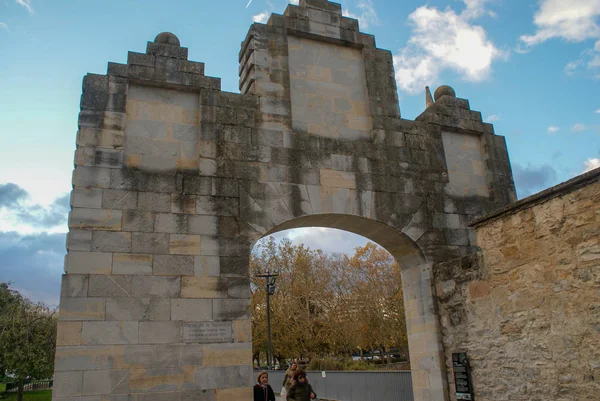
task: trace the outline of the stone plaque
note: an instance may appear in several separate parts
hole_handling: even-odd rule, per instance
[[[204,343],[210,343],[231,342],[233,341],[232,328],[232,322],[199,322],[195,323],[184,323],[183,330],[183,342]]]
[[[474,400],[469,367],[468,361],[466,353],[452,353],[454,375],[456,391],[456,400]]]

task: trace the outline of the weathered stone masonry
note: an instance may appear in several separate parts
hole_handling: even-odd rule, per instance
[[[519,400],[598,400],[600,391],[600,171],[599,169],[520,201],[475,223],[478,241],[482,248],[481,252],[433,266],[449,379],[452,376],[451,352],[466,352],[471,362],[476,401]],[[450,399],[454,401],[453,380],[451,384]]]
[[[448,87],[437,92],[435,100],[415,122],[400,118],[391,52],[376,48],[374,37],[359,32],[357,20],[342,17],[340,5],[323,0],[301,0],[299,6],[289,5],[284,15],[273,14],[267,24],[253,24],[240,50],[240,94],[221,92],[219,79],[204,76],[204,64],[187,60],[187,51],[173,34],[161,33],[143,54],[130,52],[127,64],[109,63],[107,75],[88,74],[84,79],[77,145],[59,323],[54,400],[250,400],[252,383],[248,259],[257,238],[287,228],[311,226],[337,227],[363,235],[387,248],[403,267],[403,283],[415,400],[444,400],[448,396],[443,351],[432,283],[432,264],[472,253],[477,247],[466,222],[514,201],[514,187],[504,139]],[[219,326],[220,335],[209,340],[193,333],[200,324]]]

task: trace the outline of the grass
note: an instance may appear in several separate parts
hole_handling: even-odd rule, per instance
[[[41,391],[29,391],[23,393],[23,401],[51,401],[52,397],[52,390],[43,390]],[[5,393],[1,394],[3,401],[17,401],[17,392],[14,393]]]

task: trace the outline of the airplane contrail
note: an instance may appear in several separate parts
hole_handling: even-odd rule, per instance
[[[247,9],[249,7],[253,0],[249,0],[246,6]]]

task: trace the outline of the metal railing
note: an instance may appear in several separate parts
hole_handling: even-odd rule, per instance
[[[41,380],[31,380],[27,379],[29,380],[25,380],[24,387],[24,391],[31,391],[44,390],[51,389],[53,385],[53,379]],[[18,392],[18,383],[7,383],[5,392]]]
[[[307,375],[310,383],[320,399],[340,401],[413,401],[413,393],[411,375],[411,371],[326,371],[324,378],[321,371],[308,371]],[[269,383],[277,394],[281,390],[283,378],[285,371],[281,370],[269,371]]]

